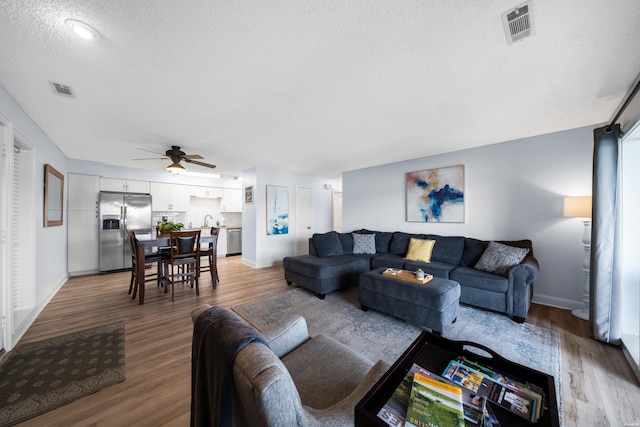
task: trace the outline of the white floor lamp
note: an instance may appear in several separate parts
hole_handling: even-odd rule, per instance
[[[583,296],[584,307],[579,308],[572,311],[572,315],[584,320],[589,320],[589,304],[590,282],[590,256],[591,234],[592,200],[592,196],[580,196],[578,197],[564,197],[564,203],[563,216],[568,217],[581,218],[584,225],[584,232],[582,240],[585,253],[583,264],[583,269],[585,276],[585,282]]]

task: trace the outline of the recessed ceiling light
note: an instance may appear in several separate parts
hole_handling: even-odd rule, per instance
[[[95,40],[99,39],[99,33],[93,28],[87,24],[77,20],[71,19],[66,19],[65,23],[76,35],[86,40]]]

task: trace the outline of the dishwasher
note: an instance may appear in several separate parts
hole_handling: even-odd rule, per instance
[[[241,254],[242,250],[242,228],[233,228],[231,229],[227,229],[227,256],[232,255],[236,255]]]

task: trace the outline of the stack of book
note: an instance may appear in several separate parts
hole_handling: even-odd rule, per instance
[[[451,361],[441,376],[414,364],[390,398],[377,414],[380,419],[392,427],[408,426],[459,427],[498,427],[500,424],[487,400],[532,422],[536,422],[541,413],[544,402],[544,394],[540,388],[534,385],[522,383],[489,368],[463,358]]]
[[[533,384],[520,382],[504,374],[465,358],[451,361],[443,374],[444,377],[464,387],[486,396],[488,400],[534,423],[540,418],[544,404],[544,392],[541,388]]]

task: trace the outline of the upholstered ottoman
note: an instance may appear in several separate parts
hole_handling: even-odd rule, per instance
[[[359,275],[359,301],[362,310],[366,311],[370,308],[408,321],[417,325],[429,328],[433,331],[441,334],[447,326],[454,322],[459,312],[460,286],[458,282],[435,277],[425,284],[418,284],[391,277],[385,276],[381,273],[387,268],[379,268]]]

